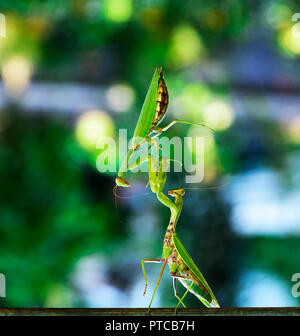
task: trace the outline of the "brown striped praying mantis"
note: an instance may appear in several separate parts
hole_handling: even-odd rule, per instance
[[[174,202],[167,196],[163,192],[167,176],[167,170],[170,160],[160,155],[156,162],[154,156],[148,153],[147,157],[142,160],[139,164],[141,164],[148,160],[149,184],[152,192],[156,194],[158,200],[164,205],[170,209],[171,215],[164,239],[163,246],[162,258],[158,259],[144,259],[141,261],[145,282],[144,296],[146,294],[147,288],[147,280],[144,263],[163,263],[148,309],[148,314],[149,312],[166,265],[168,263],[170,269],[170,273],[173,280],[174,293],[178,301],[175,311],[176,311],[180,303],[185,307],[183,301],[188,292],[194,294],[207,308],[218,308],[219,304],[208,284],[178,237],[175,231],[176,225],[180,216],[183,203],[183,196],[185,192],[184,188],[179,189],[169,190],[168,194],[176,199]],[[180,299],[177,289],[177,279],[187,290]]]
[[[155,166],[155,162],[152,156],[148,154],[149,176],[149,181],[152,192],[155,193],[159,201],[170,209],[171,215],[164,239],[163,246],[162,258],[158,259],[142,259],[142,267],[145,280],[145,286],[144,295],[146,294],[147,286],[147,280],[144,263],[163,263],[148,309],[148,314],[158,287],[166,265],[168,263],[170,269],[170,273],[173,280],[174,293],[178,301],[175,311],[176,311],[180,303],[185,307],[183,300],[189,291],[193,294],[208,308],[220,308],[219,304],[208,284],[178,237],[175,230],[181,211],[183,203],[183,196],[185,192],[184,188],[179,189],[169,190],[168,195],[175,197],[174,202],[162,192],[167,178],[166,167],[168,160],[162,157],[159,158],[159,164]],[[180,299],[177,289],[177,279],[187,290]]]

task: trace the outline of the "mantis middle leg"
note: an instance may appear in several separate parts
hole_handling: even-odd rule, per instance
[[[175,308],[175,315],[177,312],[177,310],[180,303],[183,303],[183,301],[185,297],[190,290],[194,283],[191,279],[191,285],[187,288],[187,289],[181,299],[179,299],[179,301],[176,307]],[[190,280],[190,279],[186,279],[189,280]]]
[[[165,260],[163,259],[143,259],[142,261],[141,259],[142,268],[145,281],[145,287],[143,295],[145,296],[147,289],[147,279],[145,269],[144,263],[161,263]]]
[[[184,307],[185,309],[186,307],[180,298],[178,294],[177,286],[176,282],[176,278],[175,277],[171,278],[173,279],[173,285],[175,297],[179,300],[179,304],[180,302]]]
[[[171,123],[164,127],[163,128],[157,127],[153,130],[157,133],[151,138],[155,138],[157,137],[162,133],[167,130],[175,124],[178,123],[191,124],[189,125],[201,126],[205,127],[211,130],[211,131],[215,131],[212,128],[204,124],[191,122],[182,120],[176,120],[178,119],[174,120]]]

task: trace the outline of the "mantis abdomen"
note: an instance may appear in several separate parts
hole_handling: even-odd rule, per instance
[[[206,289],[202,287],[195,283],[195,281],[191,286],[191,281],[182,279],[178,279],[182,285],[198,298],[206,307],[211,308],[220,308],[219,304],[215,298],[210,295]]]

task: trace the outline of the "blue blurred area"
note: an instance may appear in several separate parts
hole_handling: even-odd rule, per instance
[[[97,139],[102,136],[118,137],[118,129],[125,128],[132,135],[154,68],[162,65],[170,96],[170,102],[165,123],[175,118],[204,123],[216,129],[213,136],[194,127],[178,125],[168,130],[168,137],[203,135],[205,142],[205,175],[202,184],[187,185],[181,173],[169,173],[165,190],[185,186],[184,206],[177,230],[184,244],[210,284],[221,306],[299,306],[300,300],[292,295],[292,275],[300,271],[300,215],[298,209],[300,193],[300,94],[300,37],[291,18],[297,11],[296,1],[266,1],[262,3],[228,1],[221,4],[217,1],[199,2],[173,0],[155,1],[112,0],[40,1],[29,0],[18,5],[7,2],[0,8],[6,19],[6,36],[0,38],[0,65],[1,69],[0,100],[0,270],[7,278],[7,296],[0,299],[0,307],[147,307],[160,269],[157,265],[147,265],[149,294],[143,299],[144,280],[140,264],[142,258],[159,258],[169,213],[146,188],[147,174],[128,174],[133,187],[118,191],[119,198],[115,199],[113,192],[115,173],[100,173],[95,164],[100,151],[96,146]],[[164,275],[153,306],[176,306],[171,279],[167,271]],[[186,305],[196,307],[202,305],[191,295],[186,297]]]

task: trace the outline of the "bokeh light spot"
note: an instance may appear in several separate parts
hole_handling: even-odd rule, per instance
[[[129,86],[124,84],[115,84],[117,85],[112,85],[108,90],[106,96],[107,101],[109,108],[117,112],[124,112],[128,111],[134,102],[135,100],[135,93],[133,89]]]
[[[116,22],[127,22],[130,17],[132,13],[132,1],[130,0],[106,0],[104,1],[103,2],[103,11],[106,18],[111,21]]]
[[[17,55],[10,58],[2,65],[2,75],[7,92],[11,95],[19,95],[23,93],[27,87],[31,79],[32,67],[29,61],[25,57]]]
[[[110,137],[114,136],[114,124],[112,120],[109,115],[105,112],[100,110],[92,110],[85,113],[81,115],[77,121],[76,130],[76,136],[77,140],[82,147],[88,150],[96,150],[96,144],[99,144],[101,137]]]
[[[209,104],[204,107],[204,120],[207,125],[215,129],[216,130],[224,130],[228,128],[232,125],[234,118],[234,111],[231,106],[223,101],[217,100],[215,100]]]
[[[300,144],[300,116],[296,116],[298,117],[293,118],[289,124],[288,125],[288,135],[291,142],[295,143]]]
[[[186,85],[181,94],[171,101],[172,107],[172,112],[175,117],[182,118],[187,118],[192,121],[199,122],[203,121],[202,118],[202,107],[210,101],[212,95],[208,87],[201,83],[194,83]]]
[[[174,30],[171,38],[171,42],[169,58],[171,63],[176,66],[185,66],[190,65],[194,63],[199,60],[203,56],[205,52],[205,48],[203,44],[202,40],[200,36],[197,32],[192,26],[186,24],[176,27]]]
[[[288,26],[290,27],[284,29],[279,33],[278,40],[280,46],[283,50],[284,52],[290,56],[300,55],[300,37],[298,34],[294,34],[293,31],[292,26]]]
[[[200,157],[204,154],[204,183],[210,183],[215,179],[217,175],[217,150],[214,135],[212,132],[202,127],[194,126],[190,126],[188,133],[188,137],[194,139],[197,137],[204,137],[204,153],[197,152],[196,146],[192,145],[188,142],[188,150],[193,154],[193,158],[197,156]]]

